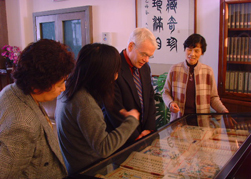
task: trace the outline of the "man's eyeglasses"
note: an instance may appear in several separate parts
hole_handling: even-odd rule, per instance
[[[149,57],[147,58],[152,58],[154,57],[147,54],[148,53],[142,52],[140,51],[136,48],[139,54],[144,58]]]

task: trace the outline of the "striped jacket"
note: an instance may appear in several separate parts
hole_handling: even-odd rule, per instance
[[[196,92],[195,90],[196,97],[195,101],[196,105],[196,113],[210,113],[210,105],[216,112],[222,112],[227,109],[222,103],[218,95],[217,87],[212,68],[199,62],[194,69],[195,86]],[[189,74],[189,67],[185,61],[180,63],[179,63],[172,66],[169,71],[166,82],[164,86],[164,91],[162,96],[165,103],[168,108],[171,102],[176,102],[181,110],[177,113],[171,113],[171,117],[170,122],[177,118],[183,116],[186,100],[186,95],[187,85]]]

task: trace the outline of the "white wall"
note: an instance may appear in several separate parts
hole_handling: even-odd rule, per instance
[[[218,65],[219,37],[219,33],[220,5],[220,1],[218,0],[197,0],[197,33],[201,34],[206,39],[207,43],[207,49],[204,55],[200,57],[202,58],[199,60],[203,63],[208,65],[212,67],[215,75],[216,81],[218,81]]]
[[[91,5],[93,12],[93,38],[94,42],[101,42],[101,38],[102,32],[111,32],[112,40],[112,45],[116,47],[120,51],[126,47],[129,36],[132,30],[136,27],[135,16],[135,0],[66,0],[59,2],[53,2],[53,0],[6,0],[7,16],[8,29],[9,37],[9,45],[19,45],[22,49],[31,42],[34,41],[33,36],[33,30],[32,13],[37,12],[52,10],[75,7],[80,6],[84,6]]]
[[[126,47],[128,38],[131,32],[135,27],[135,0],[66,0],[59,2],[53,2],[53,0],[6,0],[8,31],[9,44],[20,46],[22,50],[29,43],[33,41],[33,30],[32,13],[37,12],[82,6],[91,5],[93,8],[93,38],[94,42],[101,42],[101,38],[102,32],[111,32],[112,38],[112,45],[116,47],[120,51]],[[207,50],[201,58],[201,62],[205,63],[213,68],[216,79],[217,81],[218,71],[218,55],[219,33],[219,12],[220,4],[219,0],[197,0],[197,32],[204,36],[208,45]],[[155,74],[170,70],[169,69],[170,65],[162,66],[155,66],[154,72]]]

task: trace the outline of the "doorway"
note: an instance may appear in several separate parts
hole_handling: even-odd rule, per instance
[[[76,58],[79,51],[85,44],[92,43],[93,39],[92,28],[92,6],[83,6],[81,7],[71,8],[56,10],[40,12],[33,13],[34,39],[36,41],[40,39],[51,39],[66,44],[71,50],[74,54]]]

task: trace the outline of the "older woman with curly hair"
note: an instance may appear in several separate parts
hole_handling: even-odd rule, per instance
[[[29,44],[23,51],[19,57],[19,61],[13,73],[14,83],[7,86],[0,92],[0,178],[62,178],[66,176],[67,172],[65,166],[56,136],[53,132],[51,123],[45,111],[39,102],[51,101],[65,90],[65,80],[74,67],[74,61],[73,54],[67,50],[67,46],[55,41],[46,39],[42,39],[34,43]]]

